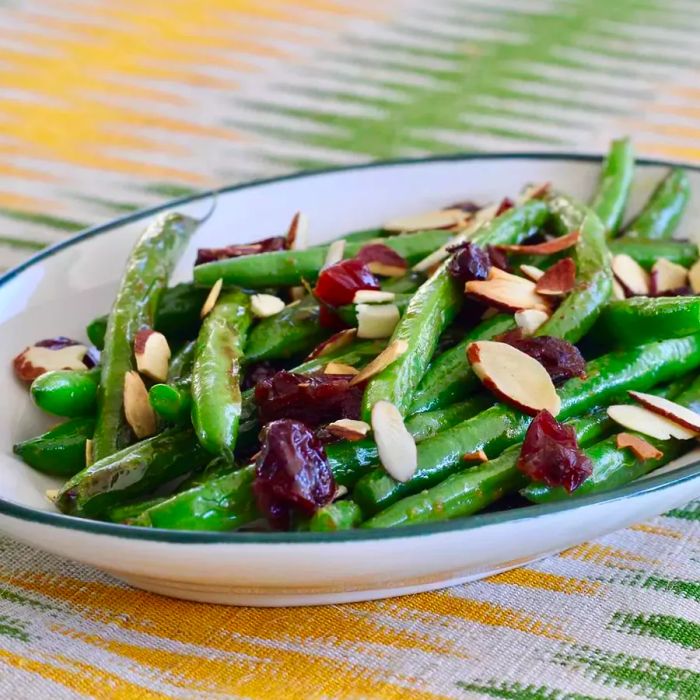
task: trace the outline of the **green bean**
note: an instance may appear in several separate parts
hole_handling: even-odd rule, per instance
[[[107,511],[103,518],[109,522],[127,524],[132,524],[135,519],[145,511],[165,501],[167,497],[155,497],[115,507]]]
[[[328,456],[332,471],[367,472],[356,482],[353,497],[365,513],[371,515],[385,508],[403,497],[439,483],[459,467],[464,454],[484,450],[489,457],[495,456],[511,445],[522,439],[530,422],[529,417],[504,404],[497,404],[478,415],[418,445],[418,468],[411,479],[404,483],[396,482],[380,467],[367,471],[372,451],[376,461],[376,450],[368,440],[351,443],[356,449],[342,451],[342,465],[337,464],[329,445]],[[573,378],[557,390],[562,402],[558,420],[570,419],[631,389],[644,390],[673,379],[679,375],[700,366],[700,336],[696,335],[681,339],[672,339],[602,356],[586,364],[586,378]]]
[[[489,340],[515,328],[516,324],[512,316],[500,314],[483,321],[477,326],[466,334],[462,340],[434,360],[416,389],[409,413],[414,414],[437,409],[451,404],[468,396],[479,386],[479,382],[466,358],[466,347],[475,340]]]
[[[392,335],[391,341],[405,341],[408,349],[390,365],[368,382],[363,398],[362,417],[369,422],[372,408],[377,401],[384,400],[393,404],[405,416],[413,400],[414,391],[425,374],[441,334],[456,316],[463,298],[463,291],[448,272],[449,259],[443,263],[427,282],[422,285],[413,297]],[[477,245],[515,243],[528,235],[534,227],[540,227],[549,216],[547,206],[541,201],[533,200],[520,207],[512,209],[498,217],[471,238]]]
[[[659,184],[641,211],[627,226],[624,231],[624,236],[655,240],[671,238],[677,228],[690,196],[690,186],[688,178],[683,169],[674,167]]]
[[[562,195],[557,195],[548,200],[555,226],[563,233],[579,230],[580,238],[576,246],[574,256],[577,270],[575,288],[561,303],[549,319],[537,330],[536,335],[557,337],[576,344],[591,328],[611,294],[612,286],[612,273],[610,267],[610,256],[605,243],[605,231],[599,219],[590,209]]]
[[[339,500],[320,509],[312,516],[308,524],[308,529],[313,532],[328,532],[346,530],[352,529],[358,526],[362,520],[362,514],[360,508],[352,500]]]
[[[592,333],[595,337],[603,338],[607,343],[621,347],[631,347],[668,338],[682,337],[700,332],[700,297],[633,297],[628,299],[610,302],[603,311]]]
[[[97,419],[93,441],[94,460],[99,461],[115,452],[122,446],[131,442],[131,431],[127,431],[123,417],[123,394],[124,378],[127,372],[133,369],[133,342],[137,332],[144,327],[152,327],[155,311],[172,270],[179,256],[198,224],[195,219],[172,213],[157,218],[147,229],[135,246],[129,258],[108,322],[104,349],[101,356],[102,364],[101,376],[97,399]]]
[[[173,354],[169,365],[168,374],[168,381],[172,382],[176,382],[191,376],[195,356],[196,340],[190,340],[180,347],[178,351]]]
[[[248,328],[252,320],[249,298],[243,291],[233,289],[221,295],[215,307],[204,320],[197,341],[191,382],[192,400],[192,421],[201,444],[211,453],[218,454],[232,460],[236,441],[241,413],[240,364]]]
[[[460,402],[454,403],[444,408],[436,409],[413,415],[406,420],[406,427],[417,443],[427,439],[446,429],[473,417],[493,404],[493,399],[487,396],[479,394]]]
[[[149,390],[149,402],[157,415],[168,423],[181,424],[190,418],[192,406],[191,381],[188,377],[177,382],[168,384],[162,383],[153,385]]]
[[[590,206],[600,219],[606,231],[608,237],[615,236],[621,224],[633,180],[634,166],[634,154],[630,138],[622,138],[612,141],[608,154],[603,164],[596,193]]]
[[[89,370],[56,370],[44,373],[35,379],[30,388],[31,395],[36,403],[42,410],[55,415],[69,417],[89,416],[95,412],[100,371],[99,367]]]
[[[328,245],[301,250],[270,252],[213,262],[197,266],[194,271],[194,278],[197,285],[212,286],[219,279],[223,279],[225,284],[231,284],[253,289],[264,287],[287,286],[300,285],[303,281],[314,282],[325,261]],[[411,234],[404,234],[383,239],[382,243],[393,249],[405,258],[411,265],[451,239],[452,233],[448,231],[425,231]],[[363,246],[364,242],[352,242],[345,246],[345,257],[353,257]]]
[[[53,428],[44,434],[19,443],[14,445],[13,451],[29,465],[38,471],[54,476],[71,477],[85,467],[86,459],[86,442],[93,434],[95,422],[93,418],[74,418]]]
[[[198,289],[191,283],[182,283],[164,290],[156,311],[154,323],[154,329],[164,334],[171,343],[192,338],[196,336],[200,323],[200,311],[208,293],[206,289]],[[88,339],[99,349],[104,348],[104,339],[107,327],[108,316],[104,315],[94,319],[86,328]]]
[[[56,502],[57,507],[64,513],[82,517],[100,517],[109,510],[148,493],[171,480],[190,472],[203,468],[212,458],[199,444],[192,429],[171,429],[135,444],[95,462],[76,474],[60,489]]]
[[[662,257],[672,262],[689,268],[698,258],[698,246],[694,243],[670,240],[649,240],[642,238],[634,238],[625,236],[611,241],[608,244],[610,250],[613,255],[624,254],[629,255],[644,268],[648,270]]]

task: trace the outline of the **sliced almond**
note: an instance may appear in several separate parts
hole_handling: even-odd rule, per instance
[[[522,330],[525,335],[532,335],[548,320],[549,316],[547,313],[539,309],[526,309],[517,312],[513,315],[517,326]]]
[[[567,294],[573,290],[576,282],[576,265],[572,258],[568,257],[558,261],[548,269],[542,277],[535,283],[535,291],[539,294],[547,296],[562,296]]]
[[[532,288],[534,283],[530,280],[524,277],[517,275],[511,273],[494,266],[492,266],[489,271],[487,280],[501,280],[511,282],[524,284],[527,288]]]
[[[528,414],[533,415],[542,410],[547,410],[555,417],[559,412],[561,403],[549,374],[539,362],[521,351],[505,343],[494,341],[477,341],[470,344],[467,349],[467,357],[475,373],[484,386],[500,398]]]
[[[358,375],[360,371],[350,365],[344,363],[331,361],[324,367],[324,374],[335,375]]]
[[[297,286],[289,288],[289,292],[290,297],[294,302],[298,302],[306,296],[308,292],[304,286]]]
[[[219,278],[214,284],[211,289],[202,307],[200,314],[200,318],[205,318],[212,310],[216,304],[223,287],[223,278]]]
[[[580,231],[574,231],[563,236],[551,239],[542,243],[526,245],[499,245],[498,248],[505,251],[510,252],[545,256],[560,252],[576,245],[580,238]]]
[[[364,421],[348,419],[341,419],[327,425],[326,429],[334,436],[351,441],[356,441],[365,437],[371,429],[370,425]]]
[[[88,348],[83,345],[71,345],[55,350],[48,347],[32,346],[26,348],[14,358],[13,363],[14,370],[17,377],[23,381],[30,382],[46,372],[56,370],[83,370],[87,369],[84,358]]]
[[[379,460],[389,475],[400,482],[406,482],[412,478],[417,468],[417,449],[414,439],[406,428],[401,413],[393,404],[387,401],[379,401],[372,406],[371,421],[374,438],[377,445]]]
[[[408,348],[408,343],[404,340],[398,339],[393,341],[378,355],[359,372],[350,382],[350,386],[363,382],[379,373],[394,362],[395,360],[406,352]]]
[[[396,296],[394,292],[389,292],[377,290],[360,290],[355,293],[355,295],[352,302],[356,304],[365,303],[382,303],[393,302]]]
[[[347,487],[343,485],[337,485],[335,491],[333,495],[333,501],[337,500],[348,494],[349,492]]]
[[[654,446],[639,436],[623,432],[616,435],[616,445],[618,449],[624,449],[628,448],[632,450],[635,455],[641,460],[658,459],[663,456],[663,452],[659,450]]]
[[[685,429],[700,433],[700,414],[686,407],[665,398],[646,393],[634,391],[628,391],[629,395],[637,402],[649,410],[670,420],[676,423]]]
[[[301,212],[296,212],[293,217],[286,236],[287,240],[287,248],[291,250],[302,250],[308,248],[308,218]]]
[[[58,499],[59,489],[48,489],[44,492],[46,497],[51,503],[55,503]]]
[[[345,239],[340,239],[331,243],[328,249],[323,267],[324,269],[334,265],[343,260],[345,248]]]
[[[377,275],[387,277],[402,277],[407,273],[408,268],[403,266],[393,265],[374,260],[367,263],[367,266],[371,273]]]
[[[461,209],[450,209],[436,210],[410,216],[398,217],[388,221],[382,226],[385,231],[398,233],[450,228],[461,225],[469,218],[469,214]]]
[[[519,206],[533,199],[542,199],[548,194],[551,188],[551,183],[545,182],[546,183],[531,184],[526,186],[516,201],[516,205]]]
[[[86,466],[91,466],[94,460],[93,451],[93,441],[90,439],[86,439],[85,446],[85,460]]]
[[[306,359],[310,360],[333,353],[350,344],[357,337],[357,330],[353,328],[341,330],[320,344],[308,355]]]
[[[158,382],[166,382],[168,375],[169,362],[171,355],[171,351],[166,338],[163,334],[149,329],[142,329],[136,335],[134,342],[134,355],[138,371],[142,374]]]
[[[688,270],[684,267],[678,264],[672,262],[664,258],[660,258],[654,264],[651,271],[651,288],[656,296],[665,292],[678,289],[686,286],[688,279]]]
[[[134,371],[130,371],[125,374],[123,400],[126,419],[137,438],[145,438],[156,433],[156,416],[150,404],[146,387],[140,375]]]
[[[618,300],[622,300],[626,299],[625,291],[621,284],[616,280],[618,279],[613,278],[612,283],[612,295],[613,299]]]
[[[539,268],[535,266],[526,264],[522,264],[520,267],[521,272],[528,278],[533,282],[537,282],[545,273],[544,271]]]
[[[489,460],[486,454],[483,449],[478,451],[464,454],[462,458],[463,461],[472,462],[485,462]]]
[[[357,337],[367,339],[376,339],[387,338],[391,336],[400,319],[400,312],[398,308],[395,304],[357,304],[356,308],[358,324],[357,331]]]
[[[285,307],[285,302],[277,296],[269,294],[260,293],[251,295],[251,310],[254,315],[259,318],[266,318],[279,314]]]
[[[691,267],[688,273],[688,277],[691,288],[694,294],[700,294],[700,259],[691,266]]]
[[[684,440],[696,437],[697,433],[686,429],[676,423],[641,406],[631,405],[613,405],[607,408],[607,413],[610,418],[623,427],[660,440],[666,440],[673,438]]]
[[[649,295],[650,291],[650,277],[647,271],[642,268],[633,258],[626,254],[619,254],[612,257],[612,270],[617,280],[625,291],[631,295]]]
[[[535,284],[523,278],[509,279],[494,278],[484,281],[475,280],[465,283],[465,292],[485,303],[503,310],[514,312],[526,309],[538,309],[547,313],[549,307],[545,299],[535,292]]]

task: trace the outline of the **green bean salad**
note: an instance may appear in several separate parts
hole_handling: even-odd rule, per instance
[[[308,246],[304,214],[295,214],[286,234],[251,242],[199,250],[191,282],[168,286],[173,268],[202,222],[175,212],[155,218],[131,251],[111,311],[87,324],[85,341],[62,337],[39,340],[16,356],[13,369],[41,411],[66,419],[46,433],[13,446],[16,455],[37,471],[68,481],[46,495],[64,514],[142,527],[206,531],[249,530],[335,531],[356,528],[387,528],[462,518],[486,509],[520,507],[606,491],[635,480],[691,450],[700,431],[700,265],[696,244],[673,239],[689,198],[689,180],[682,169],[672,167],[637,214],[626,215],[635,162],[628,138],[612,142],[591,201],[583,204],[549,183],[528,184],[515,198],[492,203],[464,201],[438,210],[395,218],[376,229],[353,232],[327,244]]]

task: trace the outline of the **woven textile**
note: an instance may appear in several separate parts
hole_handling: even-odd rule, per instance
[[[0,269],[15,265],[33,252],[86,226],[197,189],[309,167],[462,150],[532,150],[603,151],[611,137],[630,133],[642,155],[700,161],[700,4],[692,0],[212,0],[54,0],[40,3],[0,1]],[[0,538],[0,698],[39,698],[504,698],[558,700],[569,698],[700,698],[700,505],[692,505],[525,568],[451,590],[386,601],[303,610],[234,609],[176,601],[136,591],[92,570]]]

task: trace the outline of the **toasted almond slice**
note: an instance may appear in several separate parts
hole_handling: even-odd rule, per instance
[[[541,199],[545,197],[551,188],[551,183],[547,182],[534,184],[527,185],[521,193],[516,202],[516,206],[519,206],[533,199]]]
[[[612,257],[612,270],[617,280],[626,292],[632,295],[648,295],[650,292],[650,275],[632,258],[626,254],[619,254]]]
[[[341,239],[332,242],[328,249],[323,267],[324,269],[336,264],[343,260],[345,248],[345,239]]]
[[[71,345],[56,350],[41,346],[29,346],[13,359],[14,370],[19,379],[28,382],[32,381],[45,372],[64,369],[69,370],[83,370],[87,369],[84,359],[87,349],[85,345]]]
[[[414,439],[406,428],[401,413],[393,404],[387,401],[379,401],[374,404],[371,413],[371,421],[374,438],[377,445],[379,460],[388,474],[398,481],[403,482],[410,480],[417,468],[417,449]]]
[[[472,462],[474,461],[479,462],[485,462],[489,460],[486,454],[483,449],[478,451],[464,454],[462,458],[463,461]]]
[[[687,283],[688,279],[688,270],[684,267],[678,264],[672,262],[664,258],[660,258],[654,264],[651,271],[651,288],[655,294],[659,294],[684,287]]]
[[[500,398],[530,415],[534,415],[541,410],[548,410],[554,417],[559,413],[561,402],[550,376],[541,364],[521,351],[505,343],[494,341],[477,341],[470,344],[467,349],[467,357],[476,375],[487,388]]]
[[[339,419],[327,425],[326,429],[333,435],[340,438],[352,441],[356,441],[365,437],[371,429],[370,425],[364,421],[348,419]]]
[[[286,236],[288,249],[293,250],[302,250],[308,247],[308,218],[301,212],[296,212],[293,217]]]
[[[396,296],[394,292],[389,292],[377,290],[358,290],[355,294],[353,301],[354,304],[367,303],[367,304],[374,303],[382,303],[393,302]]]
[[[281,312],[285,307],[285,302],[277,296],[269,294],[259,293],[251,295],[251,310],[254,315],[259,318],[265,318],[273,316]]]
[[[498,248],[509,252],[537,255],[550,255],[567,249],[576,245],[580,237],[580,231],[574,231],[563,236],[551,239],[542,243],[526,245],[499,245]]]
[[[475,280],[465,283],[465,292],[489,305],[507,311],[514,312],[526,309],[538,309],[546,312],[548,308],[546,300],[535,292],[535,284],[523,278],[517,278],[522,281],[495,278],[483,281]]]
[[[85,460],[86,466],[91,466],[94,460],[93,453],[93,440],[89,439],[86,439],[85,446]]]
[[[613,405],[607,408],[608,416],[617,423],[625,428],[662,440],[673,438],[684,440],[696,437],[697,433],[686,429],[676,423],[641,406],[631,405]]]
[[[398,339],[393,341],[378,355],[359,372],[350,382],[351,386],[367,380],[382,371],[408,350],[408,343],[404,340]]]
[[[324,374],[335,375],[358,375],[360,371],[350,365],[344,363],[331,361],[324,367]]]
[[[461,209],[444,209],[421,213],[415,215],[395,218],[385,223],[383,227],[385,231],[400,233],[449,228],[463,224],[469,215]]]
[[[148,392],[142,379],[136,371],[130,371],[125,374],[123,400],[126,419],[137,438],[145,438],[156,433],[156,417],[148,398]]]
[[[700,260],[697,260],[691,267],[688,274],[689,283],[694,294],[700,294]]]
[[[547,296],[562,296],[567,294],[573,290],[576,282],[576,265],[572,258],[568,257],[558,261],[548,269],[542,277],[535,283],[535,291],[539,294]]]
[[[685,429],[700,433],[700,414],[688,408],[670,400],[650,394],[636,391],[628,391],[629,395],[637,402],[649,410],[670,420],[676,423]]]
[[[215,306],[223,287],[223,278],[219,278],[214,284],[211,289],[202,307],[200,314],[200,318],[205,318]]]
[[[337,351],[350,344],[357,337],[357,329],[353,328],[341,330],[320,344],[307,356],[306,360],[311,360]]]
[[[142,374],[158,382],[166,382],[168,375],[169,362],[171,355],[171,351],[166,338],[163,334],[149,329],[142,329],[136,335],[134,341],[134,355],[138,371]]]
[[[523,274],[533,282],[537,282],[545,273],[544,271],[537,267],[532,265],[525,264],[521,264],[520,269]]]
[[[333,501],[337,500],[341,498],[349,493],[349,491],[347,487],[343,485],[337,485],[335,491],[333,495]]]
[[[52,503],[56,502],[58,497],[59,491],[58,489],[46,489],[45,494],[46,498]]]
[[[400,319],[400,312],[398,308],[395,304],[357,304],[356,308],[358,324],[357,333],[357,338],[372,339],[376,339],[387,338],[391,336]]]
[[[641,460],[658,459],[663,456],[663,452],[659,450],[641,437],[628,433],[623,432],[616,435],[616,445],[618,449],[623,449],[627,448],[631,449],[636,456]]]
[[[407,273],[408,269],[407,267],[387,264],[379,261],[369,261],[367,266],[371,273],[377,275],[387,277],[402,277]]]
[[[304,286],[297,286],[289,288],[289,292],[290,296],[293,302],[298,302],[306,296],[308,292]]]
[[[622,300],[626,299],[626,295],[624,289],[621,284],[616,280],[618,279],[613,278],[612,283],[612,295],[613,299],[618,300]]]
[[[521,276],[513,274],[494,266],[492,266],[489,271],[487,280],[499,280],[523,284],[529,288],[533,288],[534,284],[531,280]]]
[[[539,309],[526,309],[517,312],[513,315],[517,326],[522,330],[525,335],[531,335],[535,333],[541,325],[542,325],[547,321],[549,317],[547,313]]]

